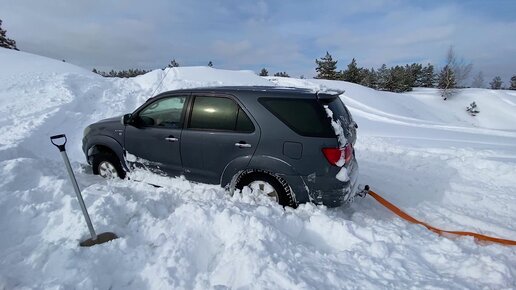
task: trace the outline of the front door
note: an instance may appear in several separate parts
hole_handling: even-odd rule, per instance
[[[132,117],[131,125],[126,125],[125,134],[124,145],[126,152],[126,159],[131,167],[135,167],[144,168],[154,172],[175,176],[182,174],[182,165],[180,151],[180,143],[184,117],[188,96],[165,96],[151,102],[135,113]]]
[[[259,127],[254,125],[248,113],[230,96],[201,96],[192,97],[193,102],[188,124],[182,132],[181,145],[183,167],[187,178],[199,182],[215,184],[219,184],[223,172],[227,164],[238,158],[249,161],[257,147],[260,136]]]

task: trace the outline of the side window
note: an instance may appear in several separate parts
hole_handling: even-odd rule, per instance
[[[268,98],[260,98],[259,102],[280,120],[295,132],[302,136],[315,137],[331,137],[335,136],[329,123],[328,118],[321,105],[314,99],[302,99]]]
[[[238,114],[236,128],[235,130],[239,132],[253,132],[255,128],[254,125],[250,119],[244,111],[240,108],[239,107]]]
[[[194,101],[189,126],[189,128],[208,130],[239,131],[237,132],[250,132],[254,131],[254,125],[242,109],[231,99],[222,97],[211,97],[197,96]]]
[[[144,126],[152,126],[170,128],[182,128],[182,114],[185,106],[186,100],[186,96],[179,96],[175,97],[164,98],[159,100],[152,103],[145,108],[141,112],[140,110],[139,116]]]

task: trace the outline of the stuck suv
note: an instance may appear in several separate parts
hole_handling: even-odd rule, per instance
[[[357,195],[357,183],[358,169],[353,148],[356,138],[356,125],[338,93],[315,92],[308,89],[268,87],[216,87],[169,91],[149,99],[131,114],[99,121],[84,129],[83,150],[94,173],[106,177],[118,176],[123,179],[128,171],[140,167],[174,176],[184,175],[190,181],[222,185],[232,190],[247,186],[268,195],[282,205],[295,207],[298,203],[311,202],[320,203],[330,206],[338,206]]]

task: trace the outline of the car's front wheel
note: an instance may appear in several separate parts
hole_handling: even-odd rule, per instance
[[[104,178],[110,179],[111,178],[121,178],[121,179],[125,178],[125,172],[118,158],[114,154],[106,152],[100,152],[92,156],[92,163],[93,173],[99,175]]]
[[[235,189],[241,190],[246,186],[253,190],[265,195],[283,206],[287,206],[295,208],[297,204],[295,200],[294,195],[290,187],[285,180],[278,176],[274,176],[266,172],[255,170],[257,171],[249,171],[240,176],[236,183]]]

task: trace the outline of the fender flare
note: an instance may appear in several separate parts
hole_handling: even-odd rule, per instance
[[[221,176],[220,181],[221,186],[224,187],[229,186],[234,177],[247,168],[251,160],[251,155],[246,155],[248,156],[241,156],[234,159],[226,165]]]
[[[299,174],[294,168],[294,167],[284,160],[270,156],[260,155],[256,155],[251,158],[250,156],[243,156],[235,159],[227,165],[221,177],[221,187],[229,187],[230,191],[234,182],[242,172],[253,169],[265,171],[275,174],[285,179],[294,192],[296,200],[299,202],[306,202],[310,200],[307,188],[303,180]]]
[[[92,155],[96,153],[95,146],[100,145],[108,148],[115,153],[117,157],[120,161],[126,171],[128,170],[124,161],[125,160],[123,146],[117,141],[113,138],[109,136],[103,135],[97,135],[88,140],[86,148],[86,157],[87,159]]]

